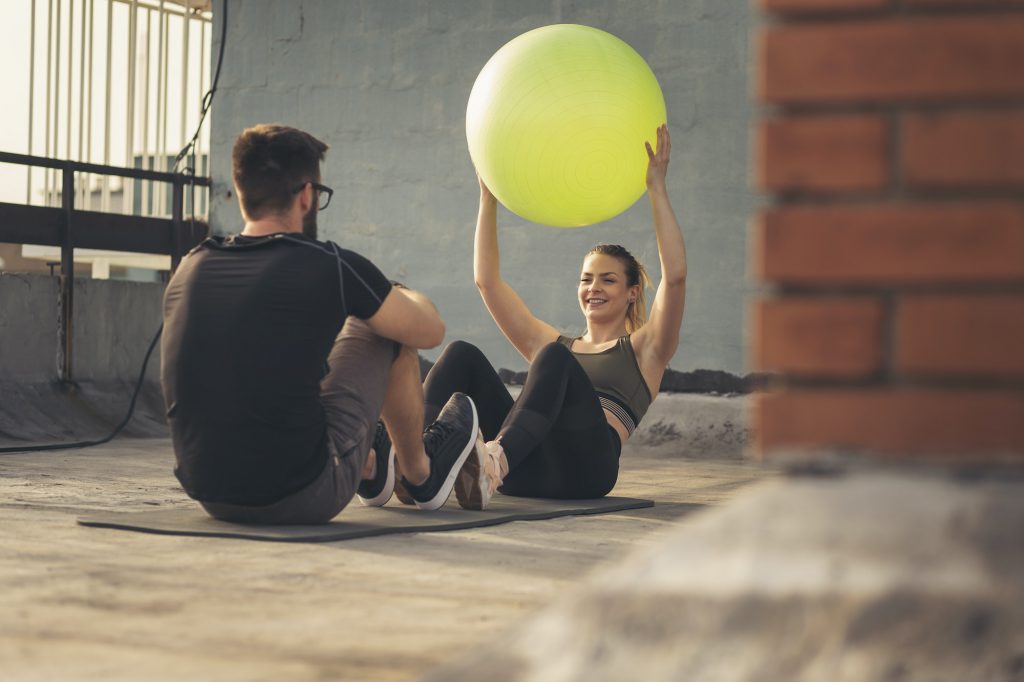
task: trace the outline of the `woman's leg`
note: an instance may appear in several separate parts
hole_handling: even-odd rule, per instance
[[[565,346],[553,342],[539,352],[530,368],[526,385],[498,433],[509,463],[510,471],[500,490],[505,494],[562,498],[600,497],[611,491],[617,477],[620,446],[617,437],[609,426],[591,382],[580,365]]]
[[[424,381],[425,424],[432,422],[454,392],[466,393],[476,405],[481,433],[486,441],[494,439],[513,404],[513,399],[495,370],[480,350],[468,342],[457,340],[448,345],[439,357]]]

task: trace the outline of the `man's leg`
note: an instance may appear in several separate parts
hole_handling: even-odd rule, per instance
[[[376,424],[380,415],[389,383],[392,365],[399,353],[400,345],[395,342],[378,336],[361,320],[349,316],[328,357],[329,373],[321,382],[321,397],[327,419],[328,435],[340,459],[336,474],[337,494],[347,503],[354,495],[365,470],[374,438]]]
[[[424,451],[423,434],[424,407],[422,386],[420,382],[420,368],[417,350],[404,346],[392,365],[381,415],[395,447],[395,453],[402,475],[413,484],[421,484],[429,476],[429,461]]]
[[[216,518],[246,523],[281,524],[308,524],[325,523],[339,513],[351,500],[357,489],[383,403],[392,364],[399,352],[399,345],[373,334],[362,320],[349,318],[335,341],[328,358],[328,373],[321,382],[321,402],[325,411],[328,442],[328,455],[324,470],[319,477],[304,488],[271,505],[256,507],[203,503],[204,508]]]
[[[354,454],[346,469],[345,483],[352,479],[351,499],[362,478],[375,466],[365,464],[375,437],[377,420],[383,413],[403,474],[405,487],[421,509],[435,509],[444,503],[463,464],[477,439],[478,423],[475,406],[469,397],[460,393],[453,395],[433,423],[423,430],[423,397],[417,353],[412,349],[403,349],[394,342],[375,335],[364,322],[350,317],[330,356],[330,373],[322,384],[322,396],[328,415],[329,430],[333,433],[338,452]],[[383,479],[384,487],[375,485],[372,497],[378,503],[388,497],[387,482],[390,478],[378,472],[374,479]],[[378,452],[374,465],[390,467],[390,457]]]

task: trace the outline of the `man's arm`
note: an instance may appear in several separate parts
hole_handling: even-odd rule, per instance
[[[443,341],[445,334],[445,326],[435,306],[425,295],[399,285],[394,285],[375,314],[365,321],[374,333],[413,348],[424,349],[436,347]]]

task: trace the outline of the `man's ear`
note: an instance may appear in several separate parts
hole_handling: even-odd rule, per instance
[[[311,182],[307,181],[304,185],[302,190],[297,195],[297,201],[298,201],[301,214],[305,215],[309,210],[314,199],[314,189]]]

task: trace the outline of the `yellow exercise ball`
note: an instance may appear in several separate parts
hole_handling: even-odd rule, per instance
[[[499,49],[483,67],[472,88],[467,107],[467,136],[470,153],[479,174],[498,200],[517,215],[534,222],[557,227],[580,227],[610,219],[630,207],[644,193],[647,162],[644,140],[655,146],[657,129],[667,118],[661,87],[644,59],[624,41],[606,32],[583,25],[561,24],[542,27],[518,36]]]

